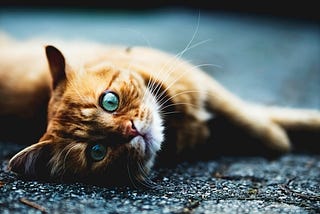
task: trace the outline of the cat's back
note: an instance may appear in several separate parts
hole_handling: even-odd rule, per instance
[[[168,87],[168,92],[175,94],[185,90],[192,90],[201,91],[204,85],[202,84],[211,84],[212,79],[204,72],[198,68],[198,66],[192,64],[182,59],[181,54],[174,55],[161,50],[147,47],[138,47],[107,46],[101,53],[100,57],[95,56],[95,60],[88,60],[86,65],[89,67],[94,66],[98,63],[111,63],[113,66],[125,69],[136,71],[142,74],[146,74],[159,81],[166,87]]]
[[[41,75],[49,77],[47,61],[45,55],[45,45],[51,45],[56,46],[65,55],[68,64],[76,71],[79,67],[84,66],[88,67],[95,66],[100,63],[109,63],[116,67],[135,70],[139,72],[145,72],[155,77],[164,83],[177,78],[181,81],[195,80],[199,77],[201,78],[205,77],[199,69],[185,61],[181,59],[181,54],[173,55],[157,49],[146,47],[130,47],[118,45],[110,45],[87,41],[67,41],[44,39],[36,39],[24,41],[16,41],[7,37],[1,36],[0,32],[0,79],[6,79],[19,76],[32,77],[33,80]],[[9,70],[11,72],[5,72]]]
[[[43,47],[36,45],[32,42],[26,42],[22,43],[7,39],[5,42],[2,37],[0,40],[0,90],[0,97],[5,98],[0,100],[0,115],[8,115],[12,114],[26,116],[34,113],[32,109],[35,106],[39,104],[39,100],[46,100],[49,95],[49,89],[48,85],[49,81],[49,76],[46,72],[47,66],[45,57],[43,57],[44,53]],[[21,108],[22,105],[28,108]]]

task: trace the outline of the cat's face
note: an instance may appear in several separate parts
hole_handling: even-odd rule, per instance
[[[163,139],[163,127],[156,100],[146,85],[146,81],[141,75],[127,70],[120,70],[109,65],[101,64],[89,67],[82,67],[78,72],[65,65],[64,56],[55,48],[49,45],[46,50],[53,81],[53,90],[48,109],[48,126],[46,132],[39,142],[21,151],[10,160],[9,166],[11,170],[19,173],[27,177],[63,181],[78,181],[102,184],[117,184],[141,181],[146,177],[153,164],[156,154],[159,150]]]

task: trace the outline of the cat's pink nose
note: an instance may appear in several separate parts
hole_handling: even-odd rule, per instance
[[[129,121],[131,120],[127,121],[124,124],[123,130],[123,134],[128,137],[134,137],[140,135],[133,122],[134,121]]]

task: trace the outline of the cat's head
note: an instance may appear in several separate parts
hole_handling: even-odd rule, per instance
[[[105,63],[99,63],[92,66],[83,66],[76,69],[66,63],[65,58],[59,50],[52,46],[46,46],[46,53],[52,78],[52,93],[48,108],[48,123],[47,130],[39,142],[26,148],[14,156],[9,163],[9,169],[28,178],[35,178],[59,181],[78,181],[102,184],[119,184],[144,180],[152,165],[163,140],[163,126],[161,117],[158,110],[159,106],[147,86],[145,78],[137,73],[124,69],[119,69]]]

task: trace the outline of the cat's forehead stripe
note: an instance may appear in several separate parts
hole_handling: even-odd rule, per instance
[[[67,110],[68,109],[72,110],[71,111],[75,109],[85,108],[86,109],[96,108],[96,107],[95,103],[85,102],[76,102],[72,100],[66,100],[68,99],[64,100],[66,106],[68,106]]]
[[[120,73],[120,71],[116,71],[112,76],[108,85],[106,88],[106,89],[110,88],[112,84],[115,80],[115,79],[119,77]]]

